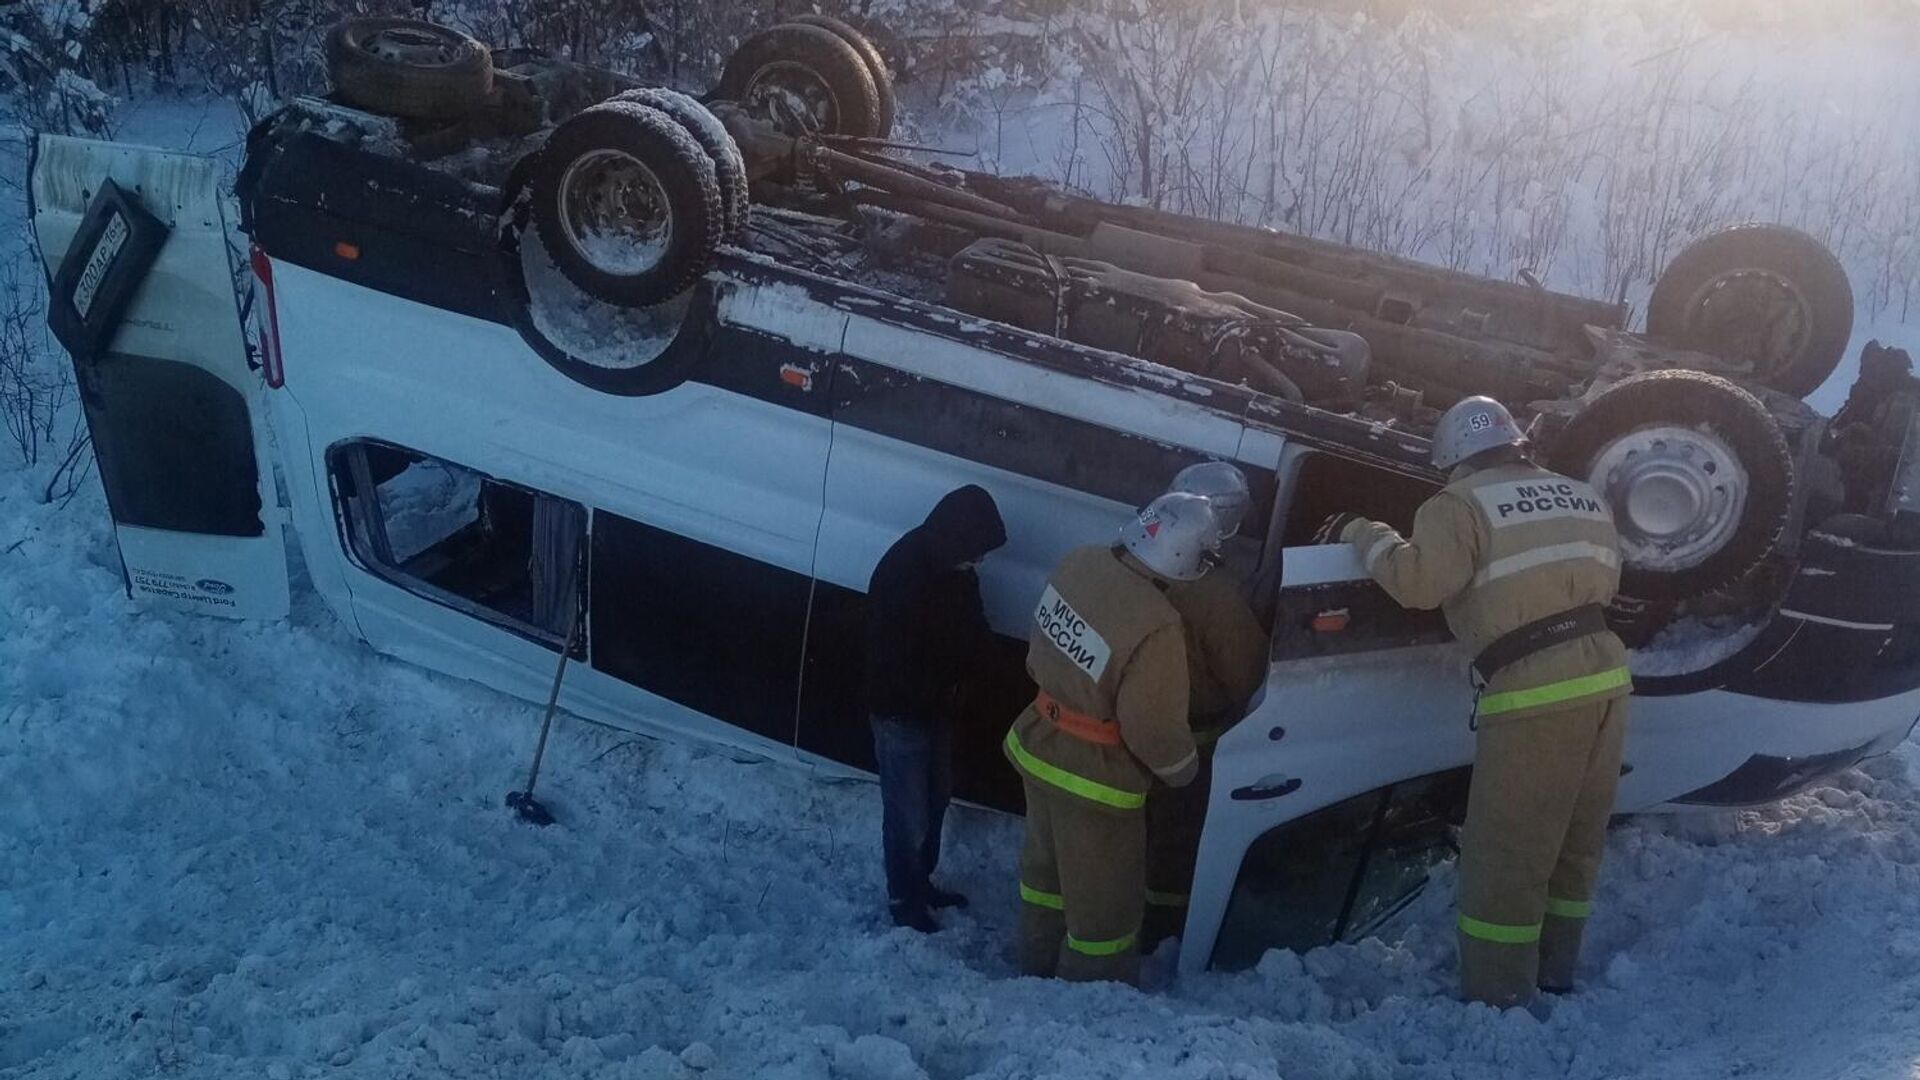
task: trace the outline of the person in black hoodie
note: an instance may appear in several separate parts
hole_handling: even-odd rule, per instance
[[[973,566],[1007,540],[1004,525],[990,493],[970,484],[944,496],[922,524],[902,536],[877,563],[869,586],[866,661],[867,697],[883,800],[883,849],[890,909],[894,923],[928,933],[938,929],[930,910],[967,904],[964,896],[934,888],[930,878],[939,860],[942,827],[951,792],[952,726],[959,687],[979,666],[992,643]]]

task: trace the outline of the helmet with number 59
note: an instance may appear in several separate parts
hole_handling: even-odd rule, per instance
[[[1440,419],[1433,437],[1431,456],[1433,465],[1441,469],[1449,469],[1486,451],[1502,447],[1523,445],[1526,436],[1504,405],[1490,397],[1476,396],[1463,399],[1447,410]]]

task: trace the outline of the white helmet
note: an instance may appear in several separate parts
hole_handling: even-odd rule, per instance
[[[1223,541],[1237,535],[1251,503],[1250,487],[1243,473],[1235,465],[1220,461],[1207,461],[1183,468],[1174,479],[1168,491],[1202,496],[1208,499],[1217,518]]]
[[[1210,557],[1218,547],[1220,536],[1218,520],[1207,497],[1184,493],[1168,493],[1157,498],[1121,529],[1120,540],[1127,551],[1154,573],[1170,580],[1191,581],[1202,577],[1210,567]]]
[[[1501,447],[1521,445],[1525,440],[1524,433],[1505,406],[1490,397],[1476,396],[1463,399],[1447,410],[1439,420],[1432,442],[1432,464],[1441,469],[1449,469],[1483,452]]]

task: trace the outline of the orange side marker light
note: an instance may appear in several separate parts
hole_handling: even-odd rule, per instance
[[[1314,616],[1311,626],[1316,633],[1337,633],[1346,630],[1350,623],[1350,614],[1347,608],[1324,611]]]

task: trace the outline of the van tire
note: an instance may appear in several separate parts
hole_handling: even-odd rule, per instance
[[[1622,538],[1622,595],[1647,602],[1674,602],[1720,590],[1744,578],[1776,550],[1789,518],[1793,496],[1793,460],[1788,444],[1764,404],[1729,380],[1697,371],[1665,370],[1636,376],[1613,385],[1573,418],[1550,447],[1549,464],[1556,471],[1588,481],[1611,503]],[[1621,490],[1621,477],[1635,468],[1634,461],[1658,463],[1667,476],[1684,475],[1707,484],[1715,492],[1744,489],[1744,501],[1736,517],[1714,528],[1693,557],[1661,565],[1652,555],[1636,559],[1636,547],[1644,552],[1656,549],[1635,527],[1634,512],[1622,508],[1631,487]],[[1713,456],[1671,448],[1664,434],[1703,434],[1734,457],[1734,469],[1706,468]],[[1654,479],[1669,491],[1682,482]],[[1644,450],[1632,450],[1636,437],[1645,442]],[[1610,462],[1610,475],[1597,475]]]
[[[394,17],[347,18],[334,26],[324,40],[329,79],[337,95],[349,104],[383,115],[426,120],[453,120],[465,116],[485,101],[493,89],[493,65],[490,51],[483,43],[457,30],[424,21]],[[440,55],[431,60],[407,53]]]
[[[713,160],[680,122],[655,108],[628,101],[609,101],[580,112],[557,128],[540,151],[532,170],[532,221],[556,267],[576,286],[600,300],[625,307],[648,307],[675,297],[699,280],[712,264],[726,227],[722,195]],[[643,239],[655,252],[642,251],[633,266],[618,265],[633,255],[633,246],[621,238],[600,241],[598,253],[585,250],[595,238],[587,233],[594,225],[634,223],[623,212],[627,188],[617,209],[602,204],[597,214],[587,199],[608,199],[606,184],[595,185],[592,170],[600,161],[622,170],[658,214],[657,233]]]
[[[875,81],[860,53],[834,32],[819,26],[785,23],[747,38],[727,61],[713,97],[734,102],[754,112],[768,112],[761,98],[771,90],[791,82],[790,76],[802,76],[805,89],[822,93],[824,100],[814,104],[832,105],[831,118],[813,117],[821,122],[820,134],[871,137],[879,130],[880,100]]]
[[[816,26],[830,31],[854,48],[862,59],[874,83],[878,104],[873,137],[880,139],[890,138],[893,132],[897,113],[897,100],[891,73],[880,51],[865,34],[846,22],[830,16],[815,14],[802,14],[788,21],[792,24]]]
[[[1754,364],[1754,380],[1800,398],[1819,387],[1836,368],[1851,339],[1855,300],[1844,268],[1824,244],[1801,230],[1770,224],[1751,224],[1728,228],[1702,237],[1680,253],[1659,277],[1648,306],[1647,334],[1665,344]],[[1756,303],[1772,314],[1792,316],[1793,341],[1777,345],[1783,355],[1755,355],[1761,344],[1728,340],[1728,326],[1758,325]],[[1703,310],[1718,294],[1731,307],[1716,317]]]
[[[747,168],[738,146],[721,121],[695,99],[685,94],[662,88],[642,88],[621,93],[611,100],[635,102],[658,110],[674,119],[698,142],[712,161],[720,188],[723,228],[722,242],[736,242],[744,231],[751,215]]]

